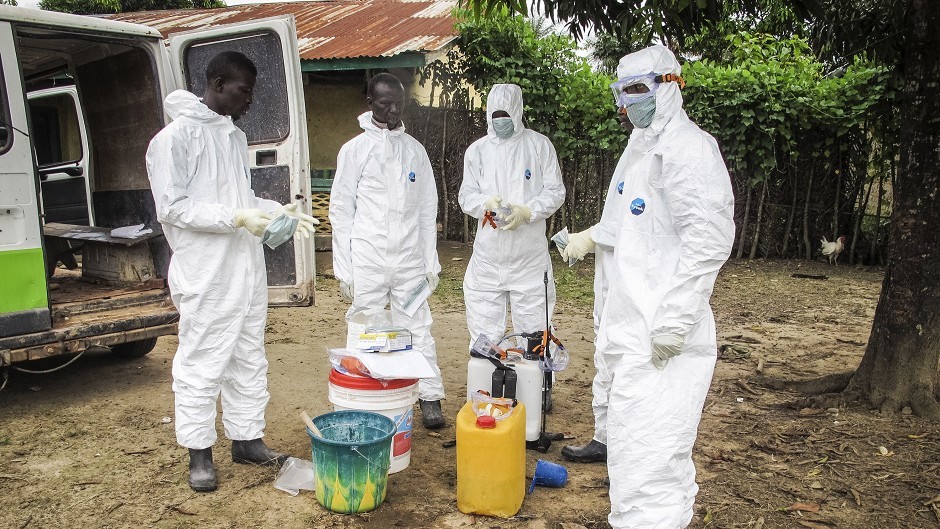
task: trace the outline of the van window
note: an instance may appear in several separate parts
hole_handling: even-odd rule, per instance
[[[0,64],[0,155],[8,150],[12,144],[13,140],[13,130],[10,120],[10,116],[6,86],[4,81],[2,61]]]
[[[69,94],[59,94],[29,100],[32,126],[36,150],[37,162],[40,167],[80,161],[82,157],[81,132],[74,100]]]
[[[183,59],[188,89],[200,97],[204,94],[206,87],[205,69],[209,61],[220,52],[231,50],[243,53],[254,63],[258,71],[253,101],[248,113],[240,118],[236,123],[246,134],[249,144],[274,143],[285,139],[290,131],[290,114],[288,104],[287,82],[284,68],[282,47],[279,37],[272,33],[261,33],[217,42],[195,43],[185,50]]]

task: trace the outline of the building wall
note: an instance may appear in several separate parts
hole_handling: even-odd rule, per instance
[[[364,84],[361,77],[357,80],[351,76],[338,76],[332,79],[329,75],[318,74],[309,76],[304,89],[311,169],[314,174],[318,171],[336,168],[336,157],[342,145],[361,132],[356,117],[368,109],[363,91]]]
[[[343,72],[316,72],[306,74],[304,90],[311,170],[315,178],[319,171],[336,169],[336,157],[343,144],[361,132],[357,119],[358,115],[368,110],[365,93],[367,74],[367,70],[355,70]],[[429,83],[421,87],[417,82],[418,76],[413,68],[405,69],[391,69],[390,72],[398,77],[409,92],[414,103],[424,106],[428,106],[431,87]],[[408,125],[408,114],[406,109],[404,122]]]

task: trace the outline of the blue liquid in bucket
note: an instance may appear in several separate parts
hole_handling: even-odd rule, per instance
[[[324,437],[314,436],[307,430],[311,438],[313,459],[316,469],[316,496],[321,505],[334,512],[347,513],[368,512],[379,506],[385,498],[392,440],[396,430],[394,422],[386,416],[370,412],[349,410],[324,414],[312,420]]]

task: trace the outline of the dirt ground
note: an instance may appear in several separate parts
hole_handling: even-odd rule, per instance
[[[120,361],[103,350],[90,353],[71,366],[48,376],[13,373],[0,401],[0,527],[217,528],[257,527],[446,528],[466,527],[551,529],[604,528],[609,507],[603,466],[565,463],[559,453],[563,443],[558,441],[547,454],[528,452],[528,473],[539,457],[568,465],[570,480],[562,489],[539,488],[525,500],[520,514],[509,520],[462,515],[456,508],[455,448],[442,446],[454,437],[453,419],[462,403],[467,362],[465,317],[460,291],[470,248],[452,243],[441,244],[442,284],[432,299],[439,358],[449,396],[444,405],[449,426],[433,437],[417,421],[411,467],[389,478],[387,502],[370,514],[347,516],[330,513],[319,506],[312,491],[294,497],[273,488],[273,470],[232,463],[222,431],[214,453],[222,484],[214,494],[194,494],[186,484],[186,453],[175,444],[170,369],[176,338],[162,338],[153,352],[140,360]],[[722,350],[699,432],[695,458],[700,486],[693,528],[937,528],[940,522],[940,426],[908,415],[885,418],[862,406],[823,410],[802,407],[797,393],[774,390],[755,371],[762,359],[764,376],[772,380],[800,380],[854,369],[864,352],[884,270],[799,262],[730,262],[722,272],[713,300]],[[317,282],[317,307],[271,309],[266,339],[270,363],[267,443],[309,460],[310,443],[297,416],[302,408],[314,415],[332,410],[327,398],[327,346],[342,345],[345,331],[336,281],[324,273]],[[569,369],[558,376],[549,429],[577,437],[568,443],[586,443],[592,434],[591,393],[592,364],[591,285],[594,266],[585,262],[570,270],[555,264],[560,296],[555,321],[573,356]],[[828,280],[793,279],[793,272],[828,275]]]

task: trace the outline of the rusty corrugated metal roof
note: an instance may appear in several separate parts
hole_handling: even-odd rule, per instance
[[[405,52],[432,52],[440,50],[456,38],[452,13],[456,0],[317,0],[307,1],[240,5],[217,9],[193,9],[132,12],[108,15],[111,19],[142,24],[155,28],[165,37],[173,33],[289,14],[295,17],[301,60],[337,59],[363,57],[389,57]]]

